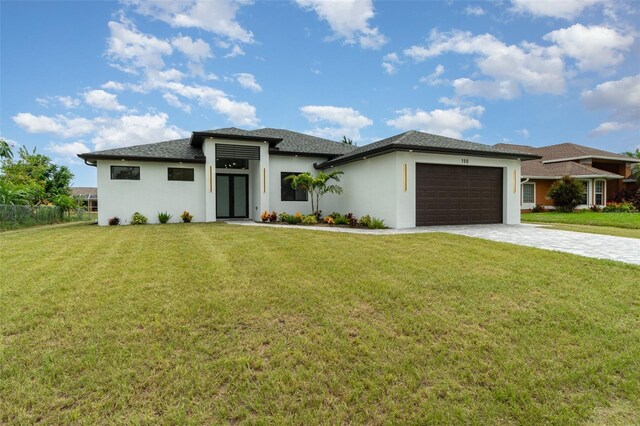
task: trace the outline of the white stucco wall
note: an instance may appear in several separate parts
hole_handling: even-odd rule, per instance
[[[98,213],[98,225],[108,225],[108,219],[115,216],[119,217],[122,225],[130,223],[132,214],[137,211],[145,215],[150,223],[158,223],[157,214],[166,211],[172,215],[170,222],[181,222],[180,216],[184,210],[188,211],[194,216],[193,221],[198,222],[205,221],[205,208],[202,190],[205,184],[205,169],[203,164],[152,162],[97,160],[97,180],[100,197],[100,205]],[[111,180],[111,165],[118,166],[140,166],[140,180]],[[194,182],[168,181],[168,167],[194,168]]]

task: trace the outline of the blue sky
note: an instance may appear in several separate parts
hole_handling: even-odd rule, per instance
[[[232,126],[244,128],[271,127],[284,128],[338,140],[345,135],[361,145],[411,129],[415,129],[490,144],[504,142],[540,146],[570,141],[616,152],[640,148],[640,2],[603,0],[445,2],[338,0],[253,1],[235,0],[164,2],[128,0],[120,2],[1,1],[0,6],[0,136],[17,146],[34,147],[73,170],[77,186],[95,186],[95,170],[74,156],[78,153],[184,137],[192,131]]]

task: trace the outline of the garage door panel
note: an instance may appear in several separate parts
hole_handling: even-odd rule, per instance
[[[416,164],[416,226],[463,224],[478,224],[501,223],[503,208],[502,192],[503,170],[499,168],[426,164]]]

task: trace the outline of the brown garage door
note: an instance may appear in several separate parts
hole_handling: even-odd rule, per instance
[[[503,172],[502,168],[427,164],[416,164],[416,226],[502,223],[502,214]]]

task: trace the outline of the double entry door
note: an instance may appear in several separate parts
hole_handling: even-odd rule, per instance
[[[216,218],[248,218],[249,204],[249,200],[248,175],[244,174],[216,174]]]

